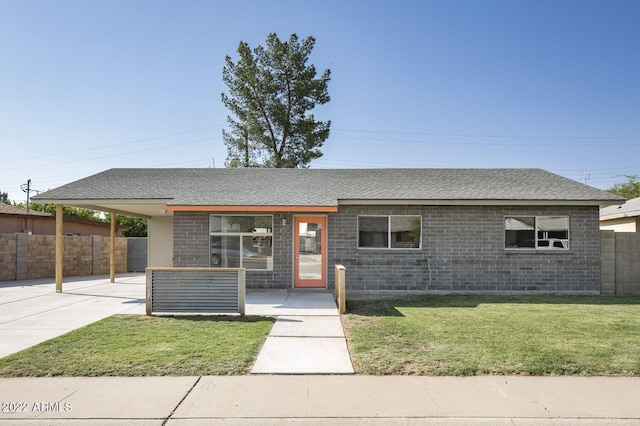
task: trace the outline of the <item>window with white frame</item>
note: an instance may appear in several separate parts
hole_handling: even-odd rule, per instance
[[[569,250],[570,246],[569,241],[569,216],[507,216],[505,219],[505,249],[524,249],[555,250]]]
[[[210,215],[210,267],[235,268],[242,267],[248,270],[273,270],[273,253],[272,249],[273,231],[273,217],[269,215],[256,216],[244,215]]]
[[[358,248],[364,248],[391,249],[417,249],[421,247],[422,219],[419,215],[379,215],[375,216],[358,216]]]

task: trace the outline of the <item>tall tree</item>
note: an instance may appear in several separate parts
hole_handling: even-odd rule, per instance
[[[0,204],[8,204],[10,205],[11,203],[9,199],[8,193],[0,191]]]
[[[640,197],[640,178],[636,175],[625,175],[627,182],[623,183],[617,183],[611,188],[607,191],[625,198],[630,199]]]
[[[329,102],[328,85],[331,70],[326,69],[318,79],[314,64],[307,64],[316,40],[310,36],[300,42],[294,33],[283,43],[274,32],[267,37],[266,47],[258,46],[252,50],[246,42],[240,42],[238,49],[239,59],[235,63],[228,55],[223,70],[223,80],[228,88],[229,94],[222,93],[222,101],[233,115],[226,117],[231,131],[223,131],[223,138],[228,150],[226,165],[232,167],[269,167],[284,168],[307,167],[310,161],[323,155],[320,148],[329,135],[331,121],[316,121],[311,111],[317,106]]]

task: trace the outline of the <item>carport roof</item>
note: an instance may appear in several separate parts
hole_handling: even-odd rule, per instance
[[[622,203],[623,199],[614,195],[540,169],[261,169],[188,169],[111,169],[35,196],[33,201],[58,203],[147,216],[157,215],[158,206],[171,210],[212,210],[223,207],[232,210],[250,206],[256,210],[272,208],[283,210],[293,207],[310,211],[333,211],[340,204],[497,204],[597,205]]]

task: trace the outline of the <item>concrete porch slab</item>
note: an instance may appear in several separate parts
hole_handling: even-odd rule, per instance
[[[286,337],[270,337],[266,341],[251,372],[255,374],[354,374],[345,338]]]
[[[246,304],[245,311],[247,315],[280,316],[286,315],[289,316],[315,316],[338,315],[336,306],[333,294],[328,292],[316,293],[306,292],[292,293],[285,291],[249,291],[246,295]]]

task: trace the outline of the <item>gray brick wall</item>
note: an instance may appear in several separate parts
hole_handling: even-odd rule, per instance
[[[174,247],[173,261],[174,267],[209,267],[209,262],[210,251],[209,244],[209,219],[210,213],[206,212],[175,212],[174,217],[174,225],[173,229]]]
[[[422,207],[400,206],[390,207],[342,206],[339,212],[329,216],[329,266],[339,262],[347,268],[347,292],[387,290],[465,292],[488,291],[493,292],[598,293],[600,284],[600,253],[598,207],[504,207],[482,206],[426,206]],[[517,252],[504,250],[504,215],[570,215],[571,250],[567,252]],[[357,216],[365,214],[421,214],[423,219],[422,250],[369,250],[357,248]]]
[[[174,267],[210,267],[209,228],[209,217],[212,212],[174,212]],[[273,246],[273,271],[248,271],[246,275],[246,284],[248,288],[273,289],[286,289],[291,287],[293,266],[292,261],[292,255],[293,215],[288,213],[274,213]],[[246,214],[246,212],[226,212],[223,214]],[[282,225],[282,219],[287,219],[287,225]]]
[[[598,207],[401,206],[340,206],[339,213],[328,214],[328,287],[334,288],[333,267],[336,263],[346,265],[347,292],[376,291],[510,292],[581,293],[598,293],[600,286],[600,241]],[[504,215],[570,215],[571,250],[567,252],[517,252],[504,250]],[[357,248],[357,217],[362,214],[422,215],[423,221],[422,250],[370,250]],[[209,212],[176,212],[174,218],[174,267],[209,267]],[[283,289],[290,288],[292,283],[293,213],[274,213],[273,271],[247,271],[247,288]],[[287,224],[282,226],[282,219],[287,219]]]

